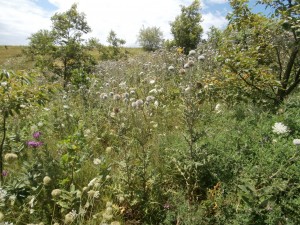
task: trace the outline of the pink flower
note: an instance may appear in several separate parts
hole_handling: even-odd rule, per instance
[[[27,144],[29,147],[37,148],[38,147],[44,144],[43,143],[43,142],[32,141],[28,141]]]
[[[38,139],[41,135],[42,134],[39,130],[38,132],[33,133],[33,137],[36,139]]]

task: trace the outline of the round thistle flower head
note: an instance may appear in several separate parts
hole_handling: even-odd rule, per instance
[[[52,197],[58,197],[61,193],[62,191],[59,189],[54,189],[54,191],[53,189],[51,193]]]
[[[48,176],[45,176],[43,179],[43,184],[46,186],[50,184],[51,180],[52,179]]]
[[[39,130],[38,132],[33,133],[33,137],[36,139],[38,139],[41,135],[42,134]]]
[[[10,162],[11,162],[17,159],[18,158],[17,154],[13,153],[7,153],[6,155],[5,153],[4,160]]]
[[[293,142],[294,145],[299,146],[300,144],[300,139],[294,139]]]
[[[27,144],[29,147],[37,148],[38,147],[44,144],[43,143],[43,142],[32,141],[28,141]]]
[[[65,215],[65,221],[64,219],[65,224],[72,224],[70,223],[74,222],[75,218],[76,218],[76,214],[72,213],[74,212],[69,212],[69,213]]]

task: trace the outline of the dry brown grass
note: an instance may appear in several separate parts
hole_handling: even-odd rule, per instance
[[[27,47],[24,46],[0,46],[0,68],[5,69],[27,69],[32,68],[32,62],[30,62],[26,61],[26,60],[23,53],[23,49]]]

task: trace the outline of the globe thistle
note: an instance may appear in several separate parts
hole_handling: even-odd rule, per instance
[[[42,133],[39,131],[33,133],[33,138],[38,139],[41,135]]]
[[[168,71],[174,71],[175,70],[174,65],[173,67],[172,65],[168,67]]]
[[[50,184],[51,180],[52,179],[48,176],[45,176],[43,179],[43,184],[46,186]]]
[[[4,160],[10,162],[15,161],[18,157],[18,155],[14,153],[6,153],[4,157]]]
[[[294,139],[293,142],[294,145],[299,146],[300,144],[300,139]]]
[[[196,51],[194,50],[190,50],[188,55],[191,56],[192,56],[196,55]]]
[[[53,189],[51,193],[52,197],[54,197],[54,198],[59,196],[62,192],[60,189],[54,189],[54,191]]]
[[[199,57],[198,55],[198,61],[204,61],[205,60],[205,56],[204,55],[200,55]]]
[[[65,221],[64,219],[65,224],[71,224],[76,218],[77,214],[75,210],[72,210],[72,211],[65,215]]]
[[[101,93],[100,96],[101,99],[107,99],[108,97],[109,96],[105,93]]]
[[[136,106],[138,107],[142,107],[144,102],[142,101],[144,100],[138,99],[136,102]]]
[[[154,96],[147,96],[146,99],[147,102],[153,101],[155,98]]]

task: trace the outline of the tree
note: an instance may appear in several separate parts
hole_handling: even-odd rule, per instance
[[[237,82],[237,86],[254,99],[257,100],[259,95],[266,99],[272,100],[277,105],[281,103],[300,83],[300,64],[299,55],[300,39],[296,27],[300,25],[299,20],[299,3],[292,1],[257,1],[261,3],[266,2],[268,6],[273,7],[274,11],[270,18],[251,12],[246,0],[231,0],[230,3],[233,9],[232,13],[228,15],[229,24],[224,33],[224,38],[220,48],[220,57],[223,61],[223,71],[225,76],[231,80]]]
[[[144,50],[149,51],[153,51],[158,49],[161,47],[163,40],[163,34],[158,27],[148,27],[146,28],[142,27],[139,32],[138,39],[138,43],[142,46]]]
[[[57,13],[51,17],[52,25],[52,30],[41,30],[34,34],[29,38],[30,42],[27,54],[28,55],[37,62],[36,65],[43,69],[47,69],[63,77],[65,86],[71,81],[71,77],[77,75],[84,78],[88,72],[90,73],[95,62],[92,56],[88,52],[89,48],[84,43],[83,35],[91,31],[91,29],[88,25],[84,14],[78,12],[76,3],[75,5],[74,3],[68,11],[61,13]]]
[[[185,53],[188,53],[191,49],[195,49],[200,41],[201,40],[201,36],[203,32],[203,29],[200,24],[201,19],[201,15],[199,12],[200,8],[200,4],[199,0],[194,0],[194,1],[189,7],[181,6],[181,13],[180,15],[176,17],[175,21],[171,23],[171,33],[173,34],[175,42],[178,47],[184,47],[185,49]]]
[[[98,50],[100,55],[100,59],[103,60],[118,60],[127,56],[126,54],[127,54],[126,50],[122,50],[122,44],[123,46],[126,42],[125,40],[118,38],[116,33],[112,30],[111,30],[107,38],[107,42],[109,43],[109,46],[105,46],[101,44],[97,41],[96,47]]]

